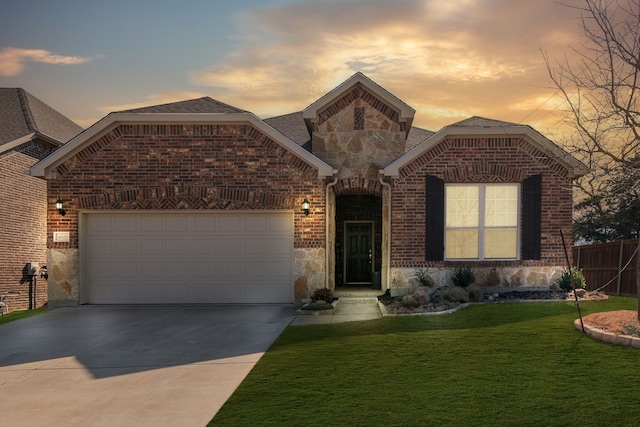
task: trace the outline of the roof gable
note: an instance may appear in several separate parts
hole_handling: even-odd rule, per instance
[[[379,109],[385,110],[384,113],[391,116],[394,112],[397,116],[396,120],[406,125],[404,127],[407,131],[411,126],[415,114],[415,110],[359,71],[344,82],[326,94],[303,110],[303,117],[307,123],[321,122],[334,113],[330,108],[339,109],[343,106],[342,104],[349,103],[349,99],[355,96],[361,96],[362,91],[367,92],[375,98],[381,101],[381,105],[374,106]]]
[[[201,98],[193,102],[185,101],[176,103],[119,112],[111,113],[44,159],[33,166],[30,171],[31,175],[50,179],[54,169],[98,139],[104,136],[120,125],[129,123],[142,124],[248,124],[307,163],[317,168],[319,176],[329,176],[333,175],[333,169],[290,139],[260,119],[252,113],[246,112],[208,98]],[[203,108],[214,108],[216,112],[202,112]],[[226,112],[220,110],[232,109]]]
[[[521,136],[550,157],[554,158],[568,170],[573,179],[587,174],[589,170],[585,165],[560,147],[529,126],[478,117],[470,118],[445,127],[431,136],[411,150],[385,167],[384,176],[398,176],[401,169],[411,163],[449,137],[512,137]]]
[[[56,145],[60,145],[80,133],[84,129],[22,88],[0,88],[0,146],[27,136],[31,139],[36,134],[42,135]]]

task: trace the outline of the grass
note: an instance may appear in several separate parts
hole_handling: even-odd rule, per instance
[[[44,308],[35,309],[31,310],[21,310],[13,311],[4,315],[0,316],[0,325],[24,318],[29,317],[43,313],[48,311],[48,308],[44,307]]]
[[[474,305],[449,315],[387,318],[373,321],[311,326],[291,326],[285,330],[211,422],[209,426],[423,426],[427,425],[522,426],[640,426],[638,366],[640,350],[598,342],[578,332],[572,325],[578,313],[572,302]],[[595,312],[637,308],[637,299],[612,297],[607,301],[581,302],[583,315]]]

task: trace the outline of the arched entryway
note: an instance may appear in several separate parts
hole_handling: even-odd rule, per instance
[[[383,230],[382,197],[373,195],[353,194],[336,195],[335,236],[335,284],[337,288],[344,287],[370,287],[379,286],[379,282],[383,253],[382,236]]]

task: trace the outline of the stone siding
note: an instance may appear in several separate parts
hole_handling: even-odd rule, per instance
[[[379,175],[378,171],[404,153],[406,133],[399,124],[360,98],[356,98],[352,102],[318,125],[312,137],[312,153],[338,170],[338,178],[343,179],[356,177],[376,181]],[[355,121],[356,111],[364,107],[363,122],[359,127],[363,130],[356,130]]]
[[[514,288],[525,287],[544,288],[552,285],[560,276],[564,267],[562,266],[551,266],[529,267],[524,266],[522,267],[509,267],[505,268],[487,267],[483,267],[473,268],[475,279],[475,283],[479,284],[485,288]],[[394,268],[392,271],[392,282],[391,287],[406,287],[413,283],[417,283],[416,274],[417,268]],[[431,267],[424,269],[434,281],[437,286],[447,286],[451,285],[451,278],[454,272],[455,268],[445,268]]]

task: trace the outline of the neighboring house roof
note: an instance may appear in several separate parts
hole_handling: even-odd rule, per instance
[[[80,133],[84,129],[22,88],[0,88],[0,151],[6,150],[35,138],[40,138],[56,146],[60,145]]]
[[[196,99],[188,100],[164,104],[119,111],[119,113],[206,113],[247,113],[248,111],[237,108],[208,97],[204,97]]]
[[[305,120],[316,120],[319,112],[349,92],[356,84],[361,84],[374,95],[391,107],[395,108],[399,114],[399,120],[407,123],[407,129],[411,126],[415,113],[415,110],[395,96],[360,72],[358,72],[303,110],[303,116]]]
[[[40,177],[49,178],[52,169],[77,153],[97,139],[103,136],[121,124],[130,123],[147,124],[247,124],[254,127],[265,135],[309,164],[317,168],[319,176],[330,176],[334,173],[333,168],[263,121],[253,114],[205,97],[199,99],[137,109],[111,113],[61,147],[49,156],[34,165],[30,171],[31,175]]]
[[[304,121],[302,111],[265,119],[265,122],[294,141],[299,145],[303,146],[307,144],[311,139],[309,132]]]
[[[475,116],[445,127],[411,150],[384,168],[384,176],[398,176],[400,169],[419,157],[448,137],[456,136],[467,137],[489,137],[522,136],[526,138],[549,156],[554,158],[569,170],[572,178],[576,178],[589,173],[589,169],[581,162],[528,125],[517,124]]]

